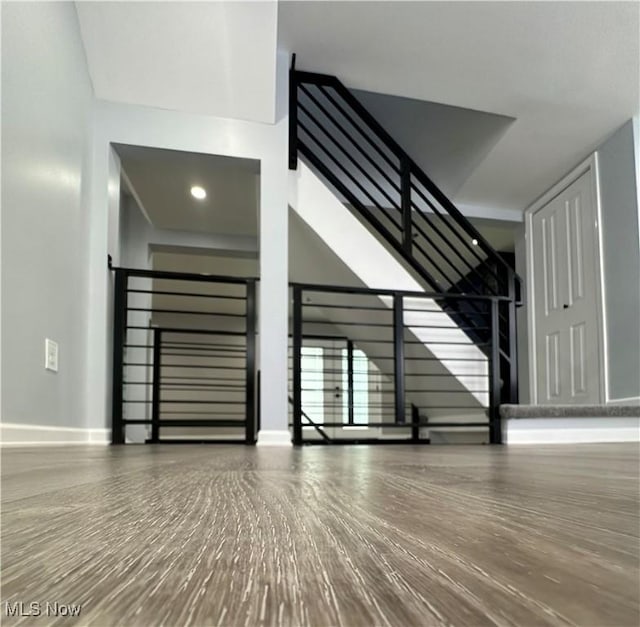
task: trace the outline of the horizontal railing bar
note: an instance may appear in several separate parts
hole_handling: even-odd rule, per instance
[[[198,365],[184,364],[170,364],[162,363],[163,370],[165,368],[169,369],[174,368],[185,368],[189,369],[193,368],[198,369],[211,369],[234,370],[245,370],[246,366],[222,366],[204,365],[196,364]]]
[[[376,427],[393,428],[428,427],[432,427],[436,426],[445,427],[453,426],[466,427],[472,426],[485,427],[489,426],[489,422],[475,422],[453,423],[437,423],[437,424],[425,422],[407,422],[403,423],[387,422],[374,422],[353,424],[333,422],[316,422],[316,426],[330,428],[334,427],[350,428],[355,426],[360,427],[378,428]],[[293,426],[293,423],[289,423],[289,427]]]
[[[405,392],[420,393],[428,394],[435,393],[465,394],[474,393],[487,393],[489,389],[475,390],[459,390],[443,389],[445,390],[424,389],[420,388],[411,390],[405,389]],[[335,387],[319,388],[314,387],[312,388],[306,388],[302,387],[300,391],[310,391],[335,392]],[[365,403],[363,404],[355,404],[352,406],[360,406],[366,407],[374,405],[369,403]],[[349,391],[347,387],[339,389],[341,394]],[[394,390],[388,390],[387,393],[391,395]],[[345,401],[342,405],[345,407],[347,403],[345,395]],[[395,403],[391,402],[390,401],[389,406],[395,406]],[[323,401],[320,405],[327,405]],[[341,407],[341,403],[336,405]],[[318,379],[317,381],[322,381],[322,379]],[[310,382],[307,378],[306,382]]]
[[[164,399],[161,397],[158,402],[162,405],[173,404],[184,405],[182,404],[193,405],[244,405],[244,399],[239,401],[237,400],[207,400],[171,399]],[[172,413],[170,410],[166,409],[162,411]]]
[[[225,445],[246,444],[246,439],[243,437],[232,437],[212,438],[208,436],[199,436],[195,437],[191,436],[160,438],[153,442],[148,441],[145,443],[153,443],[171,445],[212,445],[210,446]]]
[[[334,286],[323,284],[312,284],[296,282],[291,282],[289,286],[300,288],[305,291],[311,292],[355,294],[381,296],[392,296],[396,295],[427,300],[473,300],[484,301],[503,301],[507,302],[511,300],[508,296],[490,295],[477,295],[435,292],[409,291],[401,290],[379,289],[363,288],[344,286]],[[413,311],[422,311],[420,310],[410,310]]]
[[[391,323],[358,322],[352,322],[342,321],[336,322],[332,321],[312,320],[303,320],[303,323],[310,324],[323,324],[345,326],[377,327],[378,328],[393,328],[393,324]]]
[[[196,383],[190,384],[185,383],[178,385],[162,385],[162,391],[173,392],[193,392],[197,391],[204,392],[208,391],[215,392],[228,392],[231,394],[238,394],[246,389],[246,385],[208,385],[201,383]],[[232,392],[232,390],[240,390],[240,392]]]
[[[229,352],[246,352],[246,346],[243,344],[228,344],[220,343],[194,342],[174,340],[162,340],[162,348],[177,349],[194,350]]]
[[[185,353],[167,352],[163,349],[160,355],[170,357],[179,357],[177,356],[190,357],[200,359],[242,359],[245,353],[240,354],[222,355],[212,355],[208,353],[202,354]],[[171,365],[169,364],[163,364],[166,365]]]
[[[217,312],[186,310],[177,310],[158,308],[148,308],[128,307],[126,312],[139,312],[162,313],[176,314],[193,315],[201,315],[223,317],[246,318],[246,314],[244,313],[239,314],[222,312]]]
[[[242,377],[203,377],[183,375],[162,375],[160,378],[161,381],[166,380],[185,379],[189,381],[203,380],[214,381],[242,381],[245,379]]]
[[[411,390],[405,389],[405,392],[430,394],[435,393],[462,394],[466,394],[472,393],[484,394],[489,392],[488,387],[487,389],[475,390],[466,390],[468,389],[460,390],[444,390],[422,389],[415,389]]]
[[[220,412],[204,411],[196,411],[192,410],[182,411],[176,410],[172,411],[168,410],[164,410],[165,414],[190,415],[242,415],[242,412],[229,412],[225,410]]]
[[[442,315],[446,316],[450,318],[453,315],[451,311],[447,311],[441,308],[437,309],[418,309],[403,307],[403,312],[420,313],[424,313]],[[477,316],[482,316],[490,320],[490,308],[485,305],[485,309],[473,313],[472,315]],[[466,312],[470,314],[472,312]],[[454,326],[449,328],[455,328]]]
[[[435,357],[424,357],[416,359],[422,361],[439,361],[437,362],[446,361],[459,361],[476,362],[485,363],[488,359],[487,357],[479,358],[472,358],[450,357],[441,358]],[[469,376],[476,376],[472,374],[474,373],[469,373]],[[407,376],[414,376],[408,373],[407,372]],[[462,376],[461,374],[456,376]]]
[[[235,370],[245,370],[245,366],[218,366],[206,365],[178,364],[170,363],[172,364],[163,363],[161,367],[169,369],[174,368],[185,368],[189,369],[193,368],[200,369],[212,369]],[[134,362],[124,362],[122,366],[129,367],[149,367],[153,366],[153,363],[141,362],[138,363]]]
[[[259,281],[259,277],[245,277],[241,278],[200,273],[187,273],[167,271],[149,270],[120,267],[113,267],[112,270],[117,270],[122,271],[129,277],[150,278],[154,279],[175,280],[234,284],[241,285],[245,285],[250,282]]]
[[[202,293],[179,292],[160,290],[149,290],[128,288],[126,292],[133,293],[138,293],[162,295],[171,295],[189,297],[194,297],[216,299],[225,299],[246,301],[246,296],[224,295],[218,295]]]
[[[214,335],[242,337],[246,338],[246,332],[240,332],[217,330],[180,328],[172,327],[144,327],[128,326],[127,329],[157,329],[163,331],[163,333],[180,334]]]
[[[221,420],[214,420],[208,421],[205,419],[196,420],[188,419],[165,419],[160,421],[161,425],[165,427],[214,426],[234,426],[236,425],[243,426],[245,422],[244,420],[231,420],[227,421]],[[152,424],[152,419],[123,419],[123,424],[128,425],[139,425]],[[208,425],[207,422],[215,422],[215,425]],[[245,415],[242,413],[236,413],[230,415]],[[233,424],[224,424],[225,422],[231,423]],[[174,422],[180,424],[170,424]],[[198,423],[196,424],[189,424],[191,423]]]
[[[347,305],[340,305],[319,303],[309,302],[305,302],[301,304],[304,307],[315,307],[330,308],[335,309],[358,310],[381,311],[388,313],[392,315],[393,311],[390,307],[377,307],[369,306]]]
[[[161,419],[160,422],[161,427],[184,427],[188,428],[199,427],[241,427],[245,425],[245,420],[218,420],[214,419],[210,420],[205,419],[193,420],[188,419],[184,420],[178,419]]]

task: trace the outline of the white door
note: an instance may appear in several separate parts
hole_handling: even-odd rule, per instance
[[[591,171],[588,171],[532,216],[533,275],[537,400],[539,404],[579,404],[600,402],[600,384],[598,336],[596,232],[594,208],[591,193]]]

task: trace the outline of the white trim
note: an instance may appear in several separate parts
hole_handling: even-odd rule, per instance
[[[629,417],[577,418],[548,418],[509,419],[503,422],[503,440],[507,445],[520,444],[561,444],[615,442],[640,442],[640,418]]]
[[[608,399],[607,402],[608,405],[636,405],[640,406],[640,396],[638,397],[629,397],[612,399]]]
[[[595,201],[597,246],[596,247],[596,261],[599,272],[599,280],[596,285],[596,296],[598,305],[597,314],[599,321],[599,331],[598,335],[600,360],[600,391],[604,404],[608,403],[610,398],[608,365],[609,361],[609,353],[607,333],[607,319],[606,312],[604,259],[602,207],[600,185],[599,157],[597,152],[594,152],[593,159],[592,194]]]
[[[604,295],[604,275],[602,245],[601,212],[598,157],[594,152],[527,208],[524,213],[526,253],[526,263],[527,321],[529,345],[529,376],[531,404],[538,404],[536,344],[535,320],[534,271],[533,256],[533,215],[545,206],[585,173],[591,172],[592,199],[596,221],[595,229],[596,239],[595,243],[596,283],[596,321],[598,342],[599,380],[601,403],[608,403],[608,370],[607,366],[608,350],[606,339],[606,313]]]
[[[13,446],[40,446],[80,444],[103,445],[110,443],[110,429],[98,429],[63,427],[40,425],[31,425],[1,422],[0,427],[0,443],[2,447]]]
[[[636,115],[632,118],[633,140],[633,144],[635,163],[636,193],[637,197],[638,227],[638,243],[640,247],[640,115]]]
[[[263,430],[258,433],[257,446],[274,446],[291,447],[292,445],[290,430]]]

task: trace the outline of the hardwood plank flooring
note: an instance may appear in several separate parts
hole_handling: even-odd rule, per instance
[[[149,446],[10,449],[2,450],[2,520],[1,573],[2,623],[7,625],[188,626],[318,625],[412,625],[528,625],[633,626],[640,625],[639,452],[636,444],[537,447],[308,447],[296,450],[234,446]],[[47,616],[47,602],[82,606],[78,618]],[[40,604],[42,616],[7,616],[7,603],[22,602],[26,614],[32,601]]]

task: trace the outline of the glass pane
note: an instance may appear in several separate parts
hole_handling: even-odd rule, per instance
[[[369,421],[369,391],[368,370],[369,366],[367,357],[362,350],[354,350],[353,364],[354,378],[353,384],[354,388],[353,396],[354,400],[354,424],[366,425]]]
[[[320,347],[302,347],[301,352],[301,392],[302,408],[304,412],[309,418],[315,422],[322,422],[324,418],[324,383],[323,360],[323,349]]]

